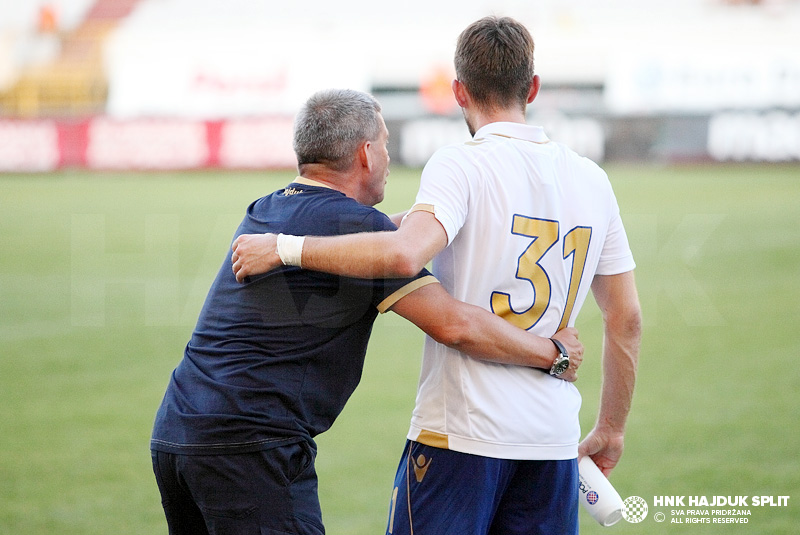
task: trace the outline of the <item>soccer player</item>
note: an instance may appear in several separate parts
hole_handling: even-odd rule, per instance
[[[562,345],[570,352],[569,367],[563,370],[559,382],[575,381],[583,349],[573,328],[566,328],[549,340],[521,330],[480,308],[455,301],[427,271],[421,270],[409,277],[383,280],[353,279],[287,267],[237,284],[228,255],[210,290],[183,358],[174,370],[156,417],[151,440],[153,467],[171,534],[237,533],[241,535],[267,533],[323,534],[314,461],[316,448],[313,437],[330,427],[360,380],[370,330],[378,312],[393,311],[409,319],[436,340],[487,361],[537,367],[535,373],[546,376]],[[370,206],[382,201],[390,161],[386,147],[388,134],[376,100],[356,91],[337,90],[315,94],[296,118],[294,142],[300,176],[285,188],[251,203],[237,233],[290,232],[301,234],[329,235],[397,229],[388,218]]]
[[[597,423],[580,444],[579,411],[581,398],[574,385],[528,368],[477,361],[431,338],[426,338],[420,382],[405,449],[396,476],[387,533],[530,534],[578,533],[577,456],[589,455],[607,476],[622,455],[625,425],[633,392],[640,343],[641,315],[633,273],[635,266],[612,188],[603,169],[564,146],[548,139],[541,127],[525,125],[526,106],[534,101],[542,84],[533,69],[534,42],[526,28],[513,19],[488,17],[471,24],[458,38],[455,57],[456,77],[451,86],[474,139],[438,150],[424,168],[416,201],[397,231],[330,238],[283,236],[240,236],[233,246],[233,267],[238,279],[300,260],[305,268],[357,277],[410,276],[433,258],[432,272],[455,298],[488,309],[513,324],[544,337],[572,325],[591,287],[604,319],[603,383]]]

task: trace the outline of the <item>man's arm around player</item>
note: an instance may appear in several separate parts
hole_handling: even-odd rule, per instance
[[[547,372],[558,355],[557,347],[547,338],[539,337],[516,327],[499,317],[479,307],[459,301],[449,295],[442,285],[437,283],[424,286],[413,291],[390,307],[392,311],[409,320],[438,342],[458,350],[474,358],[497,363],[539,368]],[[578,368],[582,362],[584,347],[577,339],[578,333],[575,328],[564,328],[552,337],[564,345],[570,356],[570,366],[557,378],[570,382],[576,381]]]

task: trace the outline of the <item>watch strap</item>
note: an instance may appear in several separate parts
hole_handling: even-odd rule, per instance
[[[569,357],[569,355],[566,349],[562,343],[556,339],[552,338],[550,338],[550,339],[557,348],[561,355],[566,356],[564,357]]]

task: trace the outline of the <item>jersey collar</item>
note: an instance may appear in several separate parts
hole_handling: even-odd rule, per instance
[[[544,132],[543,128],[539,126],[533,126],[525,124],[508,122],[497,122],[485,125],[476,132],[474,139],[485,138],[491,135],[519,139],[536,143],[547,143],[550,141]]]
[[[329,189],[333,189],[329,185],[310,179],[301,176],[297,176],[293,181],[293,183],[310,186],[320,187]]]

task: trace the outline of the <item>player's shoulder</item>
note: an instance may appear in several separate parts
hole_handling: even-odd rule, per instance
[[[466,141],[457,143],[453,143],[443,146],[436,150],[425,165],[425,170],[434,169],[440,170],[443,168],[451,171],[460,172],[464,172],[475,167],[477,163],[481,160],[481,155],[486,148],[487,144],[486,139],[471,139]]]
[[[471,139],[463,142],[451,143],[443,146],[437,149],[433,154],[430,159],[431,160],[452,158],[456,157],[460,157],[473,151],[480,143]]]
[[[608,176],[605,170],[595,161],[585,156],[578,153],[568,145],[555,141],[551,141],[552,148],[556,154],[555,158],[559,164],[577,171],[587,176],[602,181],[608,181]]]

